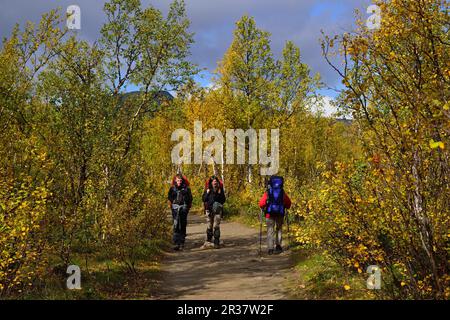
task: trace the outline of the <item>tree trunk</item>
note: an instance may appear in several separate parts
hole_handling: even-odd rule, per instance
[[[416,221],[419,227],[419,234],[422,246],[425,251],[428,258],[436,288],[441,293],[441,289],[433,250],[433,237],[428,217],[425,215],[423,207],[423,197],[421,191],[421,182],[418,169],[421,163],[421,158],[417,147],[414,151],[413,159],[412,172],[414,189],[413,194],[413,214]]]

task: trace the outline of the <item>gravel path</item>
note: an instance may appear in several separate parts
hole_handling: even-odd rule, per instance
[[[223,243],[220,249],[207,248],[202,250],[206,234],[206,225],[204,217],[190,213],[188,219],[186,246],[185,250],[181,252],[169,252],[163,260],[162,266],[161,283],[157,299],[241,299],[246,300],[253,299],[257,300],[266,299],[288,299],[286,288],[286,280],[293,275],[292,260],[288,251],[278,255],[267,256],[265,238],[263,234],[262,258],[259,254],[259,231],[236,222],[221,222],[221,239]]]

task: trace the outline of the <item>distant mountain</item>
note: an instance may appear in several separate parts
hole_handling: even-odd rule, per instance
[[[345,124],[343,125],[348,125],[348,126],[352,124],[353,122],[353,120],[352,119],[348,119],[342,118],[344,119],[333,119],[337,122]]]

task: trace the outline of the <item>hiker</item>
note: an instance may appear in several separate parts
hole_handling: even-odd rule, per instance
[[[275,253],[278,254],[282,252],[282,230],[283,220],[285,213],[285,209],[289,209],[291,206],[291,201],[287,194],[283,191],[283,178],[279,176],[271,176],[269,180],[267,191],[264,193],[259,202],[259,207],[264,210],[266,219],[267,231],[268,254],[270,255]],[[274,243],[276,245],[274,251]]]
[[[181,174],[177,174],[173,179],[168,194],[169,207],[171,208],[173,220],[173,234],[174,250],[178,251],[184,249],[186,233],[187,220],[187,216],[193,200],[191,191],[189,187],[189,182],[186,177]]]
[[[205,188],[202,198],[204,205],[205,213],[207,220],[207,228],[206,232],[207,236],[207,242],[211,243],[214,236],[214,248],[220,248],[220,225],[223,213],[223,205],[226,199],[224,192],[223,185],[222,181],[217,177],[213,175],[206,181]]]

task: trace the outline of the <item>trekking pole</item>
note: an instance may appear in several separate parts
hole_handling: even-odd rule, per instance
[[[263,211],[264,210],[260,209],[259,219],[260,221],[260,225],[259,242],[259,254],[261,258],[262,252],[262,229]]]

